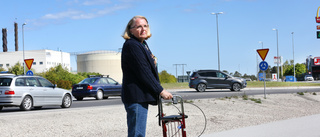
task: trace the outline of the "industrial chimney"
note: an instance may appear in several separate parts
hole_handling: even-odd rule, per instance
[[[15,22],[14,25],[15,39],[15,51],[18,51],[18,23]]]
[[[2,28],[2,34],[3,48],[3,52],[7,52],[7,29],[6,28]]]

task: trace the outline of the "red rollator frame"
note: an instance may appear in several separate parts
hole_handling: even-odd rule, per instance
[[[172,100],[164,100],[160,97],[158,104],[159,118],[159,126],[162,126],[163,133],[163,137],[186,137],[186,132],[185,127],[186,129],[185,118],[189,117],[184,113],[184,111],[183,100],[181,96],[177,95],[173,95],[173,96]],[[162,104],[165,103],[172,103],[172,105],[177,105],[179,102],[181,105],[181,110],[178,114],[174,115],[165,115],[163,111],[163,107]],[[176,106],[175,107],[178,109]]]

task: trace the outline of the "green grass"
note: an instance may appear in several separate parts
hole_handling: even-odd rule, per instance
[[[266,83],[266,87],[293,87],[310,86],[320,86],[320,83],[314,83],[296,82],[273,82],[267,81]],[[185,83],[162,83],[161,85],[166,89],[188,89],[188,82],[183,82]],[[248,81],[247,84],[247,88],[258,87],[264,87],[264,82],[262,81]]]
[[[314,83],[298,82],[275,82],[267,81],[266,83],[266,87],[293,87],[308,86],[320,86],[320,83]],[[248,81],[247,83],[247,87],[264,87],[264,82],[262,81]]]
[[[161,83],[162,86],[166,89],[183,89],[190,88],[188,86],[188,82],[183,82],[185,83]]]

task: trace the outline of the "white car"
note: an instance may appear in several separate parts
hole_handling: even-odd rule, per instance
[[[37,76],[8,75],[6,76],[0,76],[0,111],[5,107],[20,107],[21,110],[31,110],[32,107],[38,109],[42,108],[42,106],[48,106],[57,105],[63,108],[69,108],[72,103],[72,94],[70,91],[58,88],[53,84],[43,77]]]
[[[314,77],[313,79],[312,75],[305,75],[304,80],[307,81],[314,81]]]

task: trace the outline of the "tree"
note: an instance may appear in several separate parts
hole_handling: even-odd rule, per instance
[[[10,68],[8,68],[9,73],[11,73],[17,75],[22,75],[24,72],[23,67],[18,61],[15,65]]]
[[[58,65],[58,66],[50,68],[48,71],[38,74],[47,79],[54,84],[57,84],[58,87],[66,89],[71,89],[72,85],[77,83],[84,79],[86,77],[83,77],[83,76],[70,73],[67,68],[64,68],[60,65]]]
[[[0,67],[0,73],[2,71],[6,71],[4,68]]]
[[[177,81],[177,80],[174,75],[172,75],[168,73],[166,73],[168,72],[164,70],[160,72],[159,75],[160,83],[176,83]]]
[[[227,74],[228,74],[230,73],[226,70],[221,71]]]
[[[236,77],[242,77],[242,74],[237,71],[236,70],[233,76]]]

